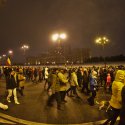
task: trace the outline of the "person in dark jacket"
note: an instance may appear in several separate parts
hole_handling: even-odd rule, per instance
[[[18,101],[17,97],[17,93],[16,89],[17,85],[16,80],[16,75],[15,71],[11,70],[13,71],[10,71],[10,73],[7,78],[7,87],[8,93],[7,100],[10,104],[11,101],[10,98],[12,95],[13,92],[15,104],[20,104]]]
[[[83,78],[83,72],[82,67],[80,67],[77,72],[77,76],[78,82],[79,87],[81,87],[82,82]]]
[[[121,93],[122,99],[122,107],[120,113],[120,120],[118,125],[125,125],[125,86],[124,86]]]
[[[86,89],[86,93],[88,96],[90,91],[88,87],[89,79],[88,75],[87,70],[84,70],[83,77],[83,86],[81,92],[85,93],[84,92],[85,88]]]

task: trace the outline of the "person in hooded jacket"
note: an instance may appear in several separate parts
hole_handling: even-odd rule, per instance
[[[111,117],[110,117],[101,125],[107,125],[110,121],[110,125],[114,125],[118,116],[119,116],[121,107],[122,107],[121,102],[122,102],[121,93],[122,89],[124,85],[124,82],[125,74],[124,70],[118,70],[116,73],[115,79],[113,83],[112,84],[112,94],[111,98],[109,102],[112,110],[112,114]]]
[[[96,93],[97,81],[96,80],[97,76],[97,72],[93,70],[91,74],[90,75],[89,81],[90,85],[90,90],[92,94],[87,100],[89,103],[89,105],[93,106],[94,104],[94,98],[96,97]]]

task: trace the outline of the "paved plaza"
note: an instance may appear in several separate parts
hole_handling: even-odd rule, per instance
[[[26,95],[22,96],[18,93],[18,97],[21,104],[19,105],[14,104],[14,102],[8,103],[6,100],[5,81],[3,80],[1,81],[0,82],[0,89],[1,87],[0,96],[1,103],[8,104],[9,108],[7,111],[0,109],[0,120],[1,124],[0,125],[5,124],[5,125],[10,124],[15,124],[19,125],[23,124],[32,125],[36,125],[55,124],[62,124],[71,125],[69,124],[78,125],[97,125],[101,123],[106,119],[105,114],[105,110],[101,110],[101,112],[98,108],[99,106],[100,105],[96,104],[93,106],[89,106],[87,100],[88,96],[87,96],[82,93],[78,91],[80,98],[70,97],[66,96],[67,103],[63,104],[62,107],[63,110],[57,110],[56,106],[56,102],[55,102],[53,107],[49,107],[46,105],[48,97],[47,91],[43,89],[44,81],[40,83],[38,83],[26,82],[25,87],[24,94]],[[110,95],[104,93],[103,88],[100,88],[97,95],[96,100],[99,102],[103,100],[108,100],[110,99]]]

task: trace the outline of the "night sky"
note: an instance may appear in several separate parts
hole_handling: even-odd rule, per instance
[[[20,49],[23,44],[27,43],[30,47],[26,54],[29,55],[38,55],[44,51],[48,48],[53,45],[51,38],[51,35],[56,32],[65,32],[68,37],[64,42],[64,44],[69,44],[73,47],[77,47],[90,48],[92,56],[107,56],[123,54],[125,55],[125,14],[125,0],[8,0],[4,5],[0,7],[0,55],[7,53],[8,50],[11,49],[15,52],[13,57],[15,61],[20,62],[23,57],[22,50]],[[102,47],[95,44],[94,41],[97,36],[107,36],[110,40],[110,44],[106,45],[104,51],[102,51]]]

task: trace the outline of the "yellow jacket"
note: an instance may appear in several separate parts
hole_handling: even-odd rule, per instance
[[[121,107],[121,100],[122,102],[121,93],[122,89],[124,85],[125,73],[125,71],[121,70],[118,70],[116,74],[115,79],[112,85],[112,94],[110,102],[109,102],[112,107],[118,109],[122,108]]]
[[[25,76],[24,78],[23,74],[18,74],[19,86],[19,87],[23,87],[25,83]]]
[[[67,89],[67,85],[68,81],[63,73],[59,72],[58,75],[58,77],[61,83],[62,81],[64,84],[65,85],[60,85],[60,91],[66,91]]]
[[[70,82],[71,86],[78,86],[78,82],[76,73],[74,71],[72,74],[71,72],[71,77]]]
[[[53,95],[55,92],[59,92],[60,90],[60,86],[59,79],[57,75],[58,74],[52,74],[52,78],[51,85],[52,83],[51,87]]]

